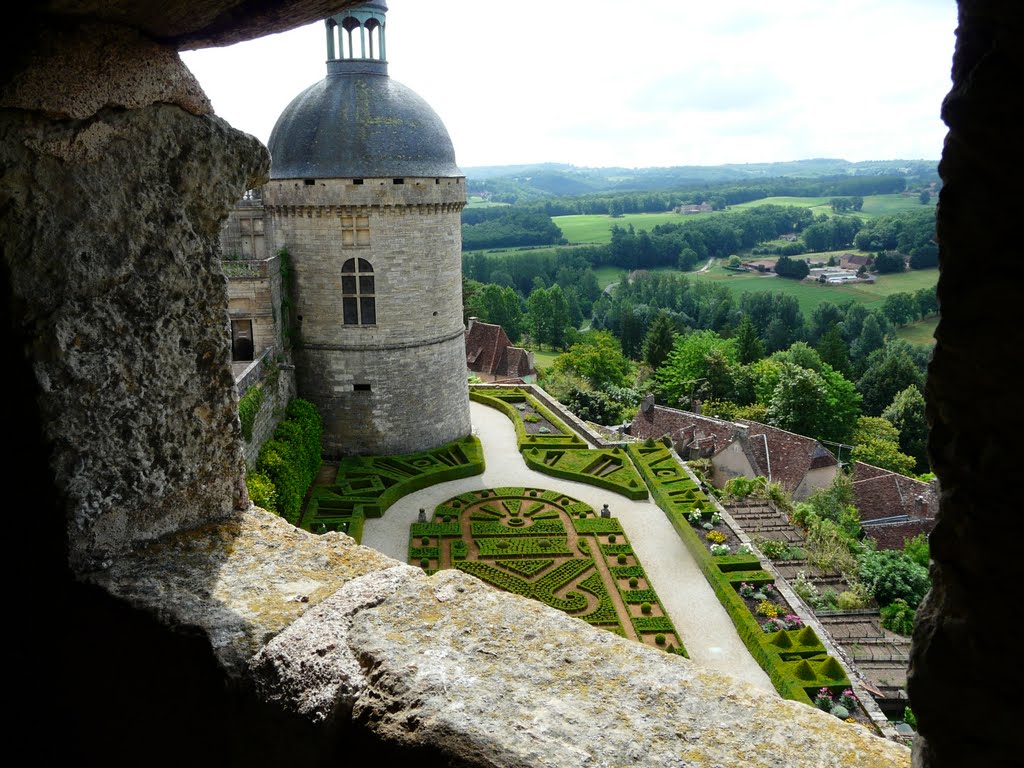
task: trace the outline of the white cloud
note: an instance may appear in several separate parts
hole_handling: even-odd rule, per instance
[[[632,166],[756,162],[826,156],[850,159],[939,158],[945,129],[939,118],[939,106],[948,88],[957,12],[954,0],[788,0],[766,9],[763,0],[726,0],[716,3],[685,3],[657,0],[635,5],[607,0],[564,0],[535,7],[481,0],[389,0],[387,39],[390,75],[421,94],[447,125],[462,166],[552,161],[581,165]],[[278,114],[296,94],[324,76],[325,37],[321,23],[223,49],[182,54],[224,118],[266,142]]]

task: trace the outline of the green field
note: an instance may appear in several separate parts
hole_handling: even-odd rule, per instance
[[[865,196],[861,212],[850,212],[865,220],[884,215],[888,215],[921,209],[922,206],[916,193],[873,195]],[[765,205],[793,206],[810,208],[814,214],[822,213],[832,216],[832,210],[827,197],[771,197],[730,206],[730,210],[740,210]],[[927,206],[934,207],[938,197],[933,195]]]
[[[597,279],[599,287],[603,290],[613,283],[621,281],[627,274],[626,270],[612,266],[602,266],[593,269]]]
[[[806,317],[820,301],[830,301],[837,304],[852,299],[873,308],[881,305],[886,296],[894,293],[913,292],[921,288],[933,287],[938,281],[938,269],[916,270],[900,274],[882,276],[873,284],[830,286],[787,279],[769,275],[728,272],[718,266],[705,273],[686,273],[691,279],[717,282],[726,286],[738,298],[743,292],[767,291],[794,295]]]
[[[537,368],[548,368],[552,366],[561,353],[554,351],[539,351],[535,349],[533,350],[535,366]]]
[[[630,224],[637,230],[649,230],[658,225],[669,222],[677,223],[688,218],[681,214],[666,212],[658,213],[626,214],[616,218],[606,215],[573,215],[551,217],[555,224],[561,228],[564,237],[571,243],[609,243],[611,239],[611,229],[614,224],[627,229]]]
[[[933,335],[939,321],[939,317],[933,317],[913,323],[898,329],[896,332],[897,337],[914,344],[933,346],[935,342]]]

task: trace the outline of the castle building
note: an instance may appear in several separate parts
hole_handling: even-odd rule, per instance
[[[465,178],[456,164],[452,143],[441,119],[420,96],[389,77],[386,59],[386,1],[373,0],[326,19],[327,77],[300,93],[281,114],[270,137],[271,179],[262,189],[262,225],[275,250],[286,250],[291,260],[290,312],[298,394],[317,405],[323,418],[325,456],[408,453],[439,446],[471,433],[461,297],[461,211],[465,204]]]

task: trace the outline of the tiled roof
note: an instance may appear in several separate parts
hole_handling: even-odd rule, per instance
[[[526,350],[512,346],[508,336],[500,325],[485,323],[473,320],[466,332],[466,346],[467,366],[471,371],[504,378],[528,376],[532,373],[529,354]]]
[[[936,523],[933,518],[925,520],[912,520],[890,523],[885,523],[867,526],[863,528],[865,535],[871,537],[877,544],[879,549],[887,549],[902,550],[906,539],[910,539],[922,533],[929,534]]]
[[[938,493],[933,485],[887,470],[862,463],[857,461],[854,465],[853,486],[856,506],[862,521],[869,524],[874,520],[897,517],[920,520],[933,520],[938,508]]]
[[[835,457],[816,440],[777,428],[743,419],[731,422],[660,406],[653,406],[645,411],[642,407],[630,426],[630,434],[642,439],[669,436],[673,441],[695,449],[703,456],[715,456],[737,439],[756,473],[777,482],[790,493],[800,485],[809,470],[837,465]]]
[[[853,487],[856,504],[863,522],[899,516],[919,518],[934,518],[938,503],[936,489],[930,484],[890,471],[859,462],[854,462]]]
[[[754,465],[759,473],[791,492],[797,489],[809,470],[838,465],[837,459],[815,439],[763,424],[741,419],[739,423],[748,425],[746,437],[741,437],[750,447],[750,452],[757,457],[758,463]],[[764,453],[766,444],[768,453]]]

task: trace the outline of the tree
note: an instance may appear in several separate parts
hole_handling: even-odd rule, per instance
[[[645,330],[643,321],[639,318],[634,310],[634,306],[626,302],[622,302],[619,323],[619,336],[624,354],[631,359],[635,359],[639,357],[644,340]]]
[[[918,305],[911,293],[897,293],[886,296],[881,310],[894,326],[902,326],[914,321],[918,316]]]
[[[915,470],[918,474],[928,471],[929,465],[927,454],[928,425],[925,414],[925,400],[917,386],[910,386],[896,394],[890,405],[883,410],[882,417],[891,423],[899,432],[899,446],[901,451],[915,459]]]
[[[705,330],[677,336],[672,350],[662,365],[655,374],[656,388],[664,403],[675,405],[689,400],[694,391],[697,380],[708,378],[708,354],[715,349],[720,350],[728,361],[735,362],[735,340],[722,339],[715,331]]]
[[[744,314],[735,336],[738,362],[745,365],[752,363],[764,357],[764,346],[759,337],[757,331],[748,315]]]
[[[850,365],[847,346],[843,339],[842,334],[838,326],[833,326],[820,337],[816,348],[822,361],[837,371],[846,375],[850,372]]]
[[[907,352],[896,344],[885,350],[880,350],[868,360],[868,365],[863,374],[857,382],[857,389],[862,395],[864,412],[871,416],[879,416],[888,405],[893,402],[896,395],[910,386],[916,387],[919,391],[923,389],[923,375],[917,364]]]
[[[904,257],[901,253],[894,251],[886,251],[879,254],[874,258],[873,269],[881,274],[890,273],[900,273],[905,271],[906,264]]]
[[[919,195],[919,200],[922,205],[926,205],[930,202],[931,196],[929,190],[922,190]]]
[[[667,313],[662,312],[658,314],[649,329],[642,346],[642,354],[643,358],[653,370],[657,370],[662,364],[672,350],[677,333],[674,324]]]
[[[533,338],[533,342],[539,347],[550,338],[551,314],[551,304],[548,292],[545,288],[541,287],[531,291],[527,300],[527,319]]]
[[[573,413],[582,420],[602,425],[612,425],[619,424],[622,420],[623,409],[621,405],[610,398],[603,392],[582,389],[574,386],[560,401]]]
[[[809,436],[817,436],[821,425],[820,418],[823,411],[827,406],[827,393],[823,380],[813,371],[804,369],[790,363],[782,363],[783,372],[768,404],[767,415],[768,423],[781,429]]]
[[[853,439],[854,447],[851,454],[853,460],[906,475],[912,474],[915,464],[914,458],[899,451],[899,433],[891,423],[881,417],[860,417]]]
[[[884,337],[877,317],[873,314],[869,314],[864,320],[859,337],[851,346],[851,356],[860,361],[865,360],[873,352],[880,349],[884,346]]]
[[[601,390],[610,385],[625,387],[631,383],[634,373],[632,364],[623,354],[618,340],[608,331],[590,331],[580,335],[581,339],[556,359],[554,366],[556,371],[572,373],[586,380],[594,390]]]
[[[561,349],[565,347],[567,330],[572,327],[569,304],[565,294],[559,285],[555,284],[548,290],[550,311],[550,341],[554,347]]]

